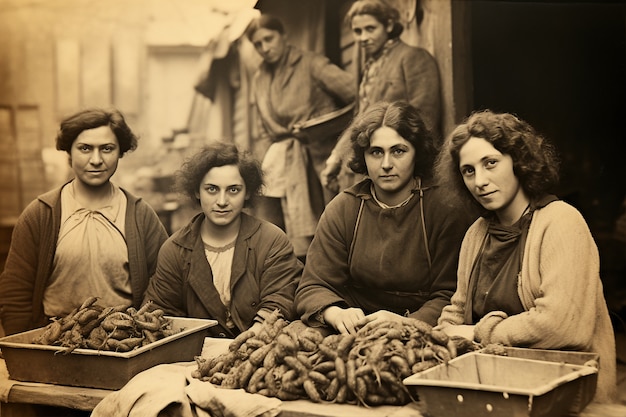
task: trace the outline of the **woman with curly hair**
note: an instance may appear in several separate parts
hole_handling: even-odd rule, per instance
[[[616,392],[616,371],[615,340],[599,274],[599,255],[595,242],[583,217],[575,208],[549,193],[558,183],[558,161],[554,147],[527,123],[510,114],[486,110],[474,113],[453,131],[445,143],[436,165],[439,180],[455,200],[472,201],[483,209],[483,214],[468,230],[462,243],[459,261],[457,290],[438,319],[438,327],[453,335],[459,335],[484,345],[494,343],[518,347],[596,352],[600,355],[600,368],[596,401],[612,401]]]
[[[218,142],[205,147],[185,162],[177,175],[177,187],[203,210],[164,243],[159,254],[156,272],[150,282],[144,302],[151,301],[170,315],[218,320],[218,325],[210,329],[212,336],[232,338],[249,328],[258,327],[277,308],[287,320],[292,319],[293,297],[303,267],[295,256],[293,247],[283,231],[274,225],[246,214],[244,208],[250,207],[259,196],[263,181],[260,164],[247,153],[238,151],[236,145]]]
[[[365,179],[342,192],[330,202],[322,216],[311,246],[301,282],[296,292],[296,307],[304,322],[315,327],[324,327],[343,333],[353,333],[359,328],[378,321],[419,319],[433,326],[455,289],[457,258],[461,240],[467,228],[476,217],[469,216],[455,205],[441,203],[445,191],[432,180],[432,168],[437,152],[435,141],[416,108],[403,101],[376,103],[354,121],[350,131],[354,155],[349,167],[356,173],[368,175]]]

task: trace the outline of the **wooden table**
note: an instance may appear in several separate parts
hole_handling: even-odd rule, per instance
[[[30,409],[30,405],[37,404],[58,407],[62,409],[84,410],[86,416],[105,396],[113,391],[107,390],[53,385],[49,384],[23,385],[18,383],[11,388],[8,398],[8,402],[1,402],[0,417],[27,417],[36,415]],[[402,407],[386,406],[371,408],[341,404],[318,404],[303,400],[285,401],[281,406],[281,417],[330,417],[334,416],[347,417],[422,417],[419,404],[410,404]],[[583,417],[626,417],[626,405],[607,405],[592,403],[579,415]]]
[[[30,405],[36,404],[57,407],[61,409],[74,409],[89,412],[108,394],[112,392],[108,390],[42,384],[38,386],[18,385],[13,386],[10,392],[8,402],[1,402],[0,417],[28,417],[37,415],[30,409]],[[418,405],[408,405],[403,407],[385,406],[373,408],[367,408],[344,404],[317,404],[304,400],[282,402],[280,417],[327,417],[331,416],[352,417],[422,417]]]
[[[11,389],[8,396],[8,402],[0,402],[0,417],[26,417],[37,416],[36,411],[32,409],[32,405],[41,405],[54,407],[59,409],[59,415],[65,410],[82,410],[86,415],[107,395],[115,391],[100,389],[96,389],[46,384],[27,384],[16,383]],[[317,404],[304,400],[284,401],[281,406],[281,417],[327,417],[331,416],[352,417],[422,417],[418,404],[403,407],[385,406],[373,408],[360,407],[346,404]]]

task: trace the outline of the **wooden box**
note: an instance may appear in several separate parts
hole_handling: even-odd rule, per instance
[[[10,379],[14,380],[106,389],[120,389],[136,374],[158,364],[191,361],[201,353],[202,347],[208,328],[217,324],[215,320],[172,317],[172,329],[180,332],[128,352],[99,351],[90,349],[76,349],[69,353],[64,353],[65,348],[54,346],[33,344],[32,341],[44,330],[41,328],[0,338],[0,348],[5,360]]]

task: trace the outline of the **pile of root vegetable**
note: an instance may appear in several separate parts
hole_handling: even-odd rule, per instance
[[[32,342],[36,344],[59,346],[66,348],[63,352],[68,353],[77,348],[82,348],[120,352],[127,352],[161,339],[177,332],[172,329],[172,320],[164,316],[163,310],[151,308],[150,302],[138,310],[128,306],[106,307],[97,304],[97,297],[90,297],[68,315],[61,318],[54,318]]]
[[[381,405],[403,405],[411,400],[409,392],[401,381],[408,376],[447,361],[460,354],[475,349],[471,341],[460,338],[451,339],[443,332],[434,330],[427,324],[416,320],[409,323],[384,322],[350,335],[331,334],[325,337],[317,330],[305,326],[300,322],[288,323],[275,311],[264,323],[257,335],[251,330],[243,332],[231,342],[227,352],[213,358],[196,357],[197,367],[192,376],[225,388],[239,389],[285,400],[308,399],[314,402],[327,402],[357,404],[368,406]]]

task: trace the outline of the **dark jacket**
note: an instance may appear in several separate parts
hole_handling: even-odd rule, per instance
[[[441,112],[441,102],[440,79],[437,63],[433,56],[425,49],[411,46],[399,40],[388,52],[382,65],[378,71],[376,80],[368,94],[368,101],[367,106],[380,101],[386,101],[390,102],[400,100],[406,101],[420,111],[421,116],[429,129],[437,136],[440,134]],[[365,110],[361,102],[358,111],[359,115]]]
[[[0,303],[2,324],[7,335],[45,326],[49,322],[43,311],[43,297],[51,273],[60,229],[61,211],[61,186],[40,196],[29,204],[18,219],[12,235],[11,246],[4,269],[0,277]],[[125,238],[127,242],[130,275],[134,307],[140,307],[150,277],[156,269],[157,257],[160,246],[167,238],[167,232],[154,211],[146,202],[122,189],[127,199]]]
[[[287,320],[293,318],[293,296],[302,271],[302,266],[295,255],[291,244],[282,230],[270,223],[242,213],[240,231],[235,244],[231,278],[231,317],[237,328],[231,331],[226,327],[227,311],[213,283],[211,268],[206,258],[200,232],[204,214],[199,213],[184,227],[172,235],[164,244],[159,254],[157,269],[146,292],[145,302],[152,301],[170,315],[214,319],[220,324],[210,329],[211,336],[232,337],[249,328],[257,315],[264,317],[278,308]]]
[[[302,279],[296,293],[296,307],[303,321],[313,326],[318,326],[317,313],[331,305],[362,308],[366,315],[383,309],[416,318],[434,325],[443,307],[447,305],[456,287],[456,273],[460,245],[465,232],[474,218],[461,210],[443,203],[441,197],[442,189],[425,181],[421,188],[414,189],[415,196],[406,205],[396,208],[381,208],[373,199],[370,189],[371,180],[365,179],[341,193],[330,202],[321,218],[314,238],[309,249]]]

